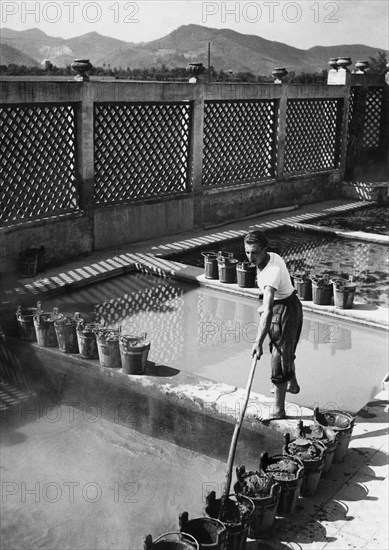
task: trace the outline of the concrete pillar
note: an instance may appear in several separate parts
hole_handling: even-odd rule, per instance
[[[92,89],[96,84],[86,81],[82,83],[83,88],[82,99],[78,105],[76,117],[76,137],[77,169],[77,176],[79,184],[79,192],[80,208],[85,211],[88,218],[91,234],[93,240],[94,216],[94,105],[93,101],[94,95]]]
[[[203,143],[204,121],[204,85],[201,83],[196,83],[195,97],[193,103],[193,114],[192,123],[191,140],[190,155],[193,178],[193,189],[194,191],[202,189],[202,177],[203,155]]]
[[[282,179],[284,170],[286,135],[286,118],[287,112],[288,90],[288,84],[282,84],[282,93],[280,98],[278,101],[278,127],[275,128],[275,143],[278,139],[278,147],[276,148],[274,142],[273,149],[273,154],[276,154],[276,160],[275,164],[276,168],[276,179]],[[277,117],[276,115],[275,120],[277,125]]]

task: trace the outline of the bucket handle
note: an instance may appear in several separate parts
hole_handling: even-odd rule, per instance
[[[199,544],[197,540],[191,535],[187,533],[181,532],[169,532],[159,536],[156,540],[155,538],[154,543],[161,541],[162,541],[163,537],[170,536],[176,536],[178,537],[177,541],[182,541],[190,543],[196,550],[200,550]]]

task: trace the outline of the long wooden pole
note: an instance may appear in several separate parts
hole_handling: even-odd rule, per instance
[[[219,520],[223,521],[226,504],[228,500],[230,492],[232,473],[236,449],[240,431],[244,418],[249,399],[254,376],[257,362],[257,356],[255,355],[253,359],[249,376],[247,383],[244,403],[238,420],[235,426],[231,442],[227,464],[226,481],[224,490],[221,499],[221,503],[219,513]]]

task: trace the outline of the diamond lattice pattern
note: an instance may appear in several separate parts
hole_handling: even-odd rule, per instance
[[[202,186],[210,186],[237,183],[250,182],[272,177],[274,173],[274,166],[272,149],[274,140],[274,124],[275,110],[274,101],[206,101],[204,109],[203,181]]]
[[[286,173],[323,170],[337,167],[338,159],[337,151],[338,151],[340,131],[338,131],[339,118],[338,116],[341,100],[326,100],[289,100],[287,108],[285,155],[284,169]]]
[[[188,182],[189,145],[191,110],[190,103],[137,103],[115,104],[96,104],[95,109],[95,202],[99,204],[112,204],[159,196],[172,195],[186,191]]]
[[[374,88],[373,87],[368,89],[366,100],[366,104],[363,139],[363,148],[378,148],[380,144],[380,132],[381,112],[383,89],[378,87]]]
[[[75,113],[72,105],[52,105],[0,106],[1,129],[0,134],[1,161],[0,170],[0,224],[4,225],[24,220],[41,218],[50,215],[79,210],[76,175],[75,124]]]

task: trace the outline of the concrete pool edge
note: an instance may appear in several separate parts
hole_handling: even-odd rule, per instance
[[[70,290],[75,289],[118,276],[136,271],[161,277],[169,278],[189,284],[193,284],[224,292],[224,293],[258,300],[258,288],[241,288],[236,284],[222,283],[218,280],[206,279],[202,268],[176,262],[172,259],[163,257],[157,257],[150,254],[138,254],[134,253],[115,256],[105,261],[105,270],[98,273],[80,277],[73,281],[65,282],[61,280],[61,284],[57,286],[51,286],[43,279],[40,285],[35,288],[33,293],[20,293],[7,302],[2,302],[3,313],[13,317],[17,306],[22,303],[26,306],[35,305],[36,301],[43,300],[45,295],[52,296],[60,296]],[[323,315],[332,318],[336,318],[382,330],[388,330],[389,324],[389,314],[388,309],[376,306],[368,306],[355,300],[353,309],[339,309],[332,305],[327,306],[317,305],[310,301],[302,301],[303,309],[307,311]],[[74,269],[68,272],[73,273]]]
[[[211,287],[231,294],[256,297],[256,289],[240,289],[235,285],[221,284],[217,281],[206,280],[202,275],[203,270],[174,261],[174,254],[188,251],[222,239],[242,237],[247,230],[239,228],[240,222],[234,222],[227,228],[203,235],[189,234],[184,240],[177,235],[161,238],[157,244],[146,241],[142,243],[131,243],[113,252],[97,252],[88,256],[88,262],[78,259],[68,263],[68,271],[61,272],[59,267],[53,267],[27,283],[15,288],[1,289],[0,313],[7,314],[14,313],[18,305],[32,306],[38,300],[43,300],[45,295],[59,295],[72,289],[84,286],[136,270],[164,277],[171,277],[188,283]],[[311,220],[365,208],[376,203],[372,201],[360,200],[351,202],[347,200],[343,204],[338,201],[328,201],[324,203],[317,203],[298,207],[302,211],[295,215],[284,217],[266,216],[265,222],[261,217],[262,213],[258,213],[258,223],[251,226],[260,229],[279,229],[286,225],[301,224],[303,228]],[[388,309],[379,307],[368,310],[364,304],[358,304],[356,299],[354,308],[350,310],[339,310],[331,306],[317,306],[311,302],[302,302],[304,309],[330,317],[338,318],[379,329],[387,330],[389,326]],[[352,239],[353,235],[346,231],[344,238]],[[333,235],[335,230],[330,229]]]
[[[82,393],[85,387],[92,387],[92,398],[90,403],[95,403],[95,388],[97,396],[102,391],[103,396],[120,394],[119,402],[125,403],[132,413],[143,416],[142,422],[157,423],[163,410],[163,416],[168,415],[177,432],[183,429],[179,422],[195,423],[189,430],[213,430],[217,433],[223,432],[228,435],[225,444],[229,443],[233,428],[238,418],[245,396],[246,390],[149,362],[145,374],[139,375],[128,375],[120,369],[113,369],[101,366],[98,360],[83,359],[77,354],[62,353],[58,348],[43,348],[34,343],[25,342],[6,335],[3,340],[7,350],[7,356],[14,358],[14,370],[19,371],[31,379],[29,385],[56,393],[61,392],[64,385],[73,380]],[[285,431],[295,435],[298,419],[313,420],[313,410],[287,401],[286,405],[287,419],[261,422],[257,419],[258,413],[267,416],[272,409],[274,399],[252,392],[242,428],[242,437],[246,442],[262,440],[269,447],[281,447]]]

